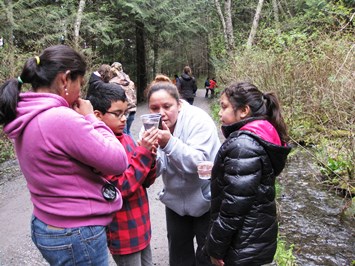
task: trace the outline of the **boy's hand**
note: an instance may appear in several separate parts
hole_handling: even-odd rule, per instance
[[[140,146],[144,147],[152,152],[156,154],[156,145],[158,138],[158,134],[159,130],[158,129],[153,127],[148,130],[143,132],[142,138],[139,143]]]

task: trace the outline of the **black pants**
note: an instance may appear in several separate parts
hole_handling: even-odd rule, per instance
[[[209,87],[208,89],[206,86],[205,90],[206,88],[205,98],[208,98]]]
[[[215,98],[214,97],[215,92],[214,89],[212,89],[206,88],[205,98],[208,98],[208,92],[211,91],[211,98]]]
[[[210,259],[202,250],[203,245],[204,245],[209,224],[210,216],[209,212],[199,217],[185,216],[181,216],[170,209],[166,207],[166,216],[168,237],[169,249],[169,266],[208,266],[212,265]],[[194,244],[194,237],[196,237],[197,248],[195,253]]]

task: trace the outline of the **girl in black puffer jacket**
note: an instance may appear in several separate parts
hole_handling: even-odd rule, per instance
[[[211,189],[211,219],[210,228],[206,243],[205,249],[214,264],[222,266],[237,265],[262,265],[272,262],[276,250],[278,225],[276,214],[275,191],[275,179],[281,172],[285,165],[287,156],[290,150],[286,143],[288,139],[286,127],[280,111],[278,100],[272,92],[264,94],[258,90],[256,86],[245,82],[232,84],[221,93],[219,114],[222,125],[222,131],[226,138],[217,155],[212,172]]]

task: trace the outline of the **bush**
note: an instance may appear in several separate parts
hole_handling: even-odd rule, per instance
[[[354,107],[355,95],[355,81],[354,77],[355,61],[351,59],[355,53],[355,45],[350,42],[346,38],[338,39],[322,36],[319,41],[309,44],[308,48],[293,46],[281,52],[271,49],[267,51],[256,49],[238,51],[236,56],[226,62],[216,62],[217,75],[219,80],[228,85],[232,81],[245,80],[257,85],[263,92],[272,91],[276,92],[281,102],[284,117],[288,126],[291,139],[296,143],[303,145],[311,145],[316,146],[318,151],[322,151],[331,144],[334,152],[346,162],[347,171],[342,171],[341,176],[354,187],[354,165],[348,162],[355,162],[355,152],[354,127],[355,111]],[[325,156],[315,153],[314,155],[322,165],[327,165],[329,160],[333,156]]]

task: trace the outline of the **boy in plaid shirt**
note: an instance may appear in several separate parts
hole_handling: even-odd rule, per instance
[[[108,178],[121,192],[123,200],[123,205],[121,210],[116,213],[112,221],[107,228],[108,247],[117,265],[124,266],[152,266],[152,256],[150,246],[151,232],[151,228],[148,199],[146,188],[153,184],[156,178],[156,165],[155,167],[157,145],[158,129],[152,128],[144,132],[137,146],[132,138],[128,135],[122,132],[125,127],[127,115],[127,99],[124,91],[118,84],[100,82],[96,89],[92,91],[87,95],[87,99],[90,100],[94,108],[95,115],[104,122],[115,134],[117,138],[123,145],[127,153],[129,166],[121,176],[112,176]]]

